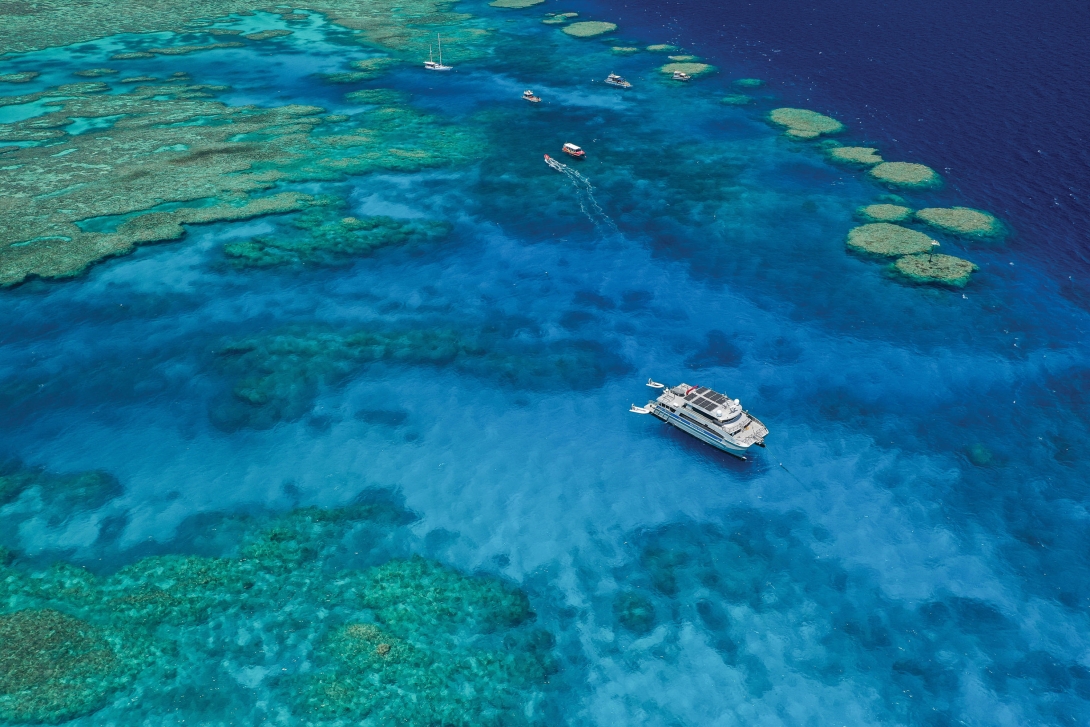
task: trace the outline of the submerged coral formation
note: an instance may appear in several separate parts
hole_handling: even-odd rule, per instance
[[[67,97],[50,103],[50,113],[0,127],[0,141],[35,141],[41,144],[21,148],[7,155],[8,164],[20,165],[20,174],[7,174],[0,180],[1,208],[6,215],[18,216],[23,224],[0,231],[0,285],[16,284],[28,276],[61,277],[76,275],[98,259],[130,252],[136,244],[177,239],[185,233],[182,225],[238,219],[305,208],[312,198],[297,191],[266,196],[278,182],[331,179],[380,169],[410,171],[465,157],[466,133],[440,126],[431,118],[384,95],[384,106],[357,116],[367,127],[367,133],[345,134],[317,133],[324,121],[320,108],[293,105],[267,109],[228,106],[203,97],[223,87],[175,84],[139,86],[124,94],[99,95],[104,84],[74,84],[63,90]],[[73,136],[62,130],[73,118],[101,118],[116,117],[111,127]],[[113,225],[87,227],[86,220],[114,218]],[[168,202],[183,205],[166,213],[155,209]]]
[[[111,644],[108,630],[50,608],[38,608],[0,615],[0,720],[8,722],[36,722],[59,723],[94,711],[103,705],[110,694],[124,686],[129,675]]]
[[[871,168],[868,173],[872,178],[883,183],[897,187],[926,189],[941,186],[941,177],[933,170],[925,165],[905,162],[884,162]]]
[[[912,208],[894,204],[881,203],[861,207],[856,210],[857,216],[866,221],[871,222],[903,222],[909,220],[912,216]]]
[[[623,46],[611,46],[611,52],[617,55],[632,55],[640,52],[639,47]]]
[[[672,55],[667,57],[669,60],[677,62],[694,62],[699,61],[699,57],[694,55]]]
[[[266,40],[291,35],[294,31],[283,29],[269,29],[247,34],[240,36],[248,40],[257,41]]]
[[[743,78],[733,81],[733,84],[742,88],[757,88],[764,85],[764,80],[753,78]]]
[[[870,166],[882,163],[884,161],[879,154],[877,149],[865,147],[838,146],[827,149],[826,153],[829,159],[833,161],[858,166]]]
[[[573,37],[584,38],[594,37],[617,30],[617,25],[611,22],[597,21],[579,21],[563,27],[563,32]]]
[[[978,269],[976,265],[963,259],[943,254],[915,254],[902,256],[894,264],[895,271],[917,282],[941,283],[959,287],[965,286],[969,280],[972,273]]]
[[[753,101],[753,97],[743,94],[728,94],[721,99],[721,102],[728,105],[740,106],[749,104]]]
[[[100,471],[88,471],[70,474],[57,474],[38,467],[28,467],[18,462],[8,462],[0,466],[0,505],[13,501],[27,491],[34,491],[44,504],[69,512],[95,509],[121,494],[122,489],[117,479],[108,473]]]
[[[649,599],[635,591],[623,591],[616,596],[613,603],[614,616],[622,627],[639,635],[645,634],[651,631],[655,622],[655,613],[653,605]]]
[[[853,249],[880,256],[897,256],[931,251],[934,240],[920,232],[897,225],[884,222],[877,222],[863,225],[850,230],[848,234],[847,243]]]
[[[671,62],[660,67],[659,71],[664,74],[683,73],[695,78],[707,75],[716,71],[715,67],[709,64],[690,62]]]
[[[296,328],[229,342],[216,351],[221,368],[234,382],[210,410],[211,419],[220,429],[269,428],[281,421],[296,419],[309,412],[318,393],[347,379],[367,364],[382,361],[404,365],[450,366],[461,371],[527,387],[584,387],[601,385],[610,369],[623,370],[624,363],[598,345],[582,341],[539,343],[511,342],[498,333],[421,327],[416,329],[338,331]]]
[[[677,46],[672,45],[668,44],[654,44],[646,47],[646,51],[657,52],[673,52],[678,50]]]
[[[916,214],[916,218],[937,229],[950,234],[979,239],[996,238],[1004,236],[1006,232],[1004,225],[994,216],[986,212],[964,207],[953,207],[951,208],[927,208],[919,210]]]
[[[115,69],[107,68],[93,68],[73,72],[73,75],[84,77],[99,77],[112,75],[119,72]]]
[[[544,2],[546,0],[493,0],[488,4],[491,6],[500,8],[517,9],[521,9],[533,6]]]
[[[773,123],[786,129],[785,134],[790,137],[801,139],[813,139],[822,135],[839,133],[845,128],[839,121],[816,112],[803,109],[791,108],[778,108],[769,113],[769,118]]]
[[[57,723],[96,711],[140,675],[140,701],[171,698],[171,692],[207,688],[208,663],[252,664],[257,675],[266,656],[276,663],[318,662],[318,669],[288,676],[278,667],[270,677],[289,687],[283,697],[310,724],[371,716],[379,723],[475,725],[532,722],[550,674],[556,674],[552,635],[533,626],[534,614],[523,591],[492,576],[468,576],[433,561],[404,555],[402,529],[416,518],[385,492],[368,492],[351,505],[331,510],[304,508],[273,517],[223,516],[201,530],[208,547],[227,537],[207,555],[157,555],[138,560],[105,577],[62,564],[37,572],[0,564],[0,721]],[[345,560],[347,551],[364,551],[373,562]]]
[[[4,74],[0,74],[0,83],[26,83],[31,81],[40,75],[39,72],[33,71],[26,71],[22,72],[16,72]]]
[[[450,233],[451,225],[442,222],[397,220],[384,216],[339,216],[340,205],[329,207],[316,207],[296,217],[291,224],[295,231],[273,236],[256,237],[248,240],[228,243],[223,252],[236,267],[266,267],[297,264],[313,264],[330,265],[342,263],[370,253],[382,247],[411,244],[438,240]]]

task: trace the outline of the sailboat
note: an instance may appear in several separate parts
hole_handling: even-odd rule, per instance
[[[432,55],[432,48],[429,44],[429,60],[424,63],[425,70],[446,71],[452,70],[452,66],[443,65],[442,58],[441,38],[437,32],[437,37],[439,49],[439,60],[436,64]]]

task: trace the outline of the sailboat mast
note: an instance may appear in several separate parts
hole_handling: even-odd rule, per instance
[[[442,66],[443,64],[442,58],[441,41],[441,37],[437,32],[437,36],[439,51],[439,65]]]

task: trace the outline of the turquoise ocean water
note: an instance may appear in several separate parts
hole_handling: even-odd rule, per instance
[[[540,19],[565,9],[552,3],[516,12],[463,3],[498,39],[494,53],[441,75],[402,65],[373,80],[337,85],[320,77],[375,53],[317,15],[290,24],[266,13],[220,24],[245,31],[291,27],[289,38],[188,55],[125,61],[125,73],[161,76],[183,70],[197,83],[229,86],[215,97],[229,104],[313,104],[347,116],[367,108],[343,95],[366,87],[406,92],[409,104],[474,133],[473,160],[414,173],[383,172],[297,187],[344,200],[344,214],[449,223],[446,237],[382,249],[344,265],[239,270],[229,264],[223,245],[262,235],[293,235],[292,214],[190,228],[185,238],[100,263],[74,281],[33,281],[0,293],[3,456],[54,473],[105,470],[118,485],[94,502],[55,498],[32,486],[0,506],[0,538],[15,568],[31,574],[65,561],[104,578],[148,555],[233,553],[223,519],[388,498],[413,515],[363,554],[345,551],[334,566],[360,568],[416,553],[465,572],[499,577],[525,590],[556,667],[538,695],[498,722],[592,725],[1083,724],[1090,715],[1085,483],[1090,379],[1084,336],[1090,322],[1028,254],[1003,241],[975,242],[933,233],[945,250],[980,266],[965,289],[913,284],[844,248],[856,209],[891,194],[860,172],[828,163],[816,143],[791,141],[764,120],[778,98],[759,87],[746,107],[721,103],[736,77],[731,68],[683,85],[657,72],[664,54],[615,55],[610,45],[645,46],[662,38],[572,39]],[[150,666],[73,724],[303,724],[316,718],[293,705],[293,678],[321,670],[316,643],[271,632],[291,628],[319,639],[346,619],[328,601],[284,600],[284,621],[211,616],[197,636],[177,637],[171,677]],[[768,447],[742,462],[627,409],[648,399],[647,378],[711,386],[738,398],[769,426]],[[163,35],[119,37],[1,59],[6,71],[41,71],[19,94],[73,81],[72,70],[111,65],[110,55],[151,43],[187,42]],[[335,353],[360,330],[419,342],[369,359]],[[588,151],[573,180],[542,163],[570,140]],[[946,190],[899,192],[912,208],[980,204]],[[238,389],[259,376],[279,376],[274,401],[241,401]],[[34,103],[0,108],[5,123],[43,113]],[[623,92],[600,83],[612,71],[635,86]],[[544,98],[537,106],[519,99],[526,87]],[[282,650],[240,647],[260,637]]]

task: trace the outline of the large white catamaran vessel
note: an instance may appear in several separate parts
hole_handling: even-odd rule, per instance
[[[630,412],[641,414],[650,414],[721,450],[745,459],[745,454],[752,445],[764,447],[764,438],[770,432],[765,425],[742,408],[739,401],[704,387],[691,386],[683,383],[668,389],[662,384],[648,379],[647,386],[663,390],[659,397],[643,407],[631,406]]]

